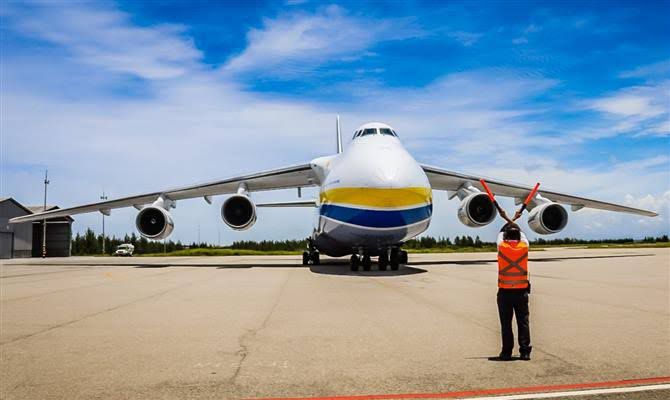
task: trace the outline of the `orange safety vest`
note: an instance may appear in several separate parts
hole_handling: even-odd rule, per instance
[[[503,241],[498,247],[498,287],[508,289],[521,289],[528,288],[529,284],[528,275],[528,248],[527,244],[521,241]]]

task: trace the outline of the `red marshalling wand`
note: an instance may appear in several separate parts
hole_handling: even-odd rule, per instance
[[[496,202],[496,200],[493,194],[486,183],[484,179],[481,179],[479,180],[489,197],[491,201],[495,204]]]
[[[540,185],[539,181],[526,198],[520,210],[521,214],[527,207],[529,203],[533,200],[537,193]],[[486,183],[484,179],[480,179],[480,183],[486,192],[493,204],[501,211],[501,209],[496,200],[494,195]]]
[[[529,194],[525,200],[521,208],[521,212],[522,212],[526,209],[528,205],[534,198],[539,188],[540,184],[538,181],[533,189]]]

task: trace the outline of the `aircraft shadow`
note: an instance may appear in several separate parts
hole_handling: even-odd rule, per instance
[[[174,262],[166,263],[162,262],[150,263],[133,263],[93,262],[89,261],[83,262],[53,263],[25,264],[25,265],[54,266],[95,266],[130,267],[144,269],[175,267],[205,267],[221,269],[275,268],[310,268],[311,272],[322,274],[361,276],[386,276],[409,275],[426,272],[425,270],[413,266],[434,265],[482,265],[495,263],[496,259],[459,260],[441,260],[411,261],[410,265],[401,267],[399,271],[379,271],[374,263],[371,271],[350,272],[348,259],[327,259],[319,266],[305,266],[300,264],[280,263],[258,263],[238,264],[232,263],[228,264],[222,263]],[[620,258],[643,257],[655,256],[652,254],[621,254],[616,255],[571,256],[561,257],[533,258],[529,259],[530,263],[547,262],[559,262],[567,260]]]
[[[322,264],[320,265],[310,266],[310,271],[314,273],[320,274],[344,276],[376,277],[384,277],[401,276],[419,274],[427,272],[426,270],[419,268],[415,268],[411,266],[402,266],[397,270],[387,270],[381,271],[377,269],[375,264],[370,271],[351,271],[347,265],[326,265]]]
[[[540,262],[558,262],[566,260],[591,259],[622,258],[653,256],[655,254],[632,254],[628,255],[610,255],[590,256],[558,257],[536,258],[530,258],[529,263]],[[411,261],[411,265],[480,265],[498,262],[497,260],[492,258],[493,259],[467,260],[441,260],[419,261]]]

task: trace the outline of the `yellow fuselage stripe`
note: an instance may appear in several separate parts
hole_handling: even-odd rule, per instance
[[[407,207],[415,205],[423,205],[431,203],[432,199],[432,192],[430,188],[424,187],[388,188],[349,188],[336,188],[325,191],[320,194],[320,200],[321,204],[346,204],[360,206],[366,206],[383,208],[387,207],[392,208]]]

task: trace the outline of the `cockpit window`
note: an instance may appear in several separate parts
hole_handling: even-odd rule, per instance
[[[358,130],[354,132],[353,138],[356,138],[358,135],[360,131]]]
[[[375,128],[366,128],[368,129],[364,129],[362,134],[361,136],[373,135],[377,134],[377,129]]]
[[[380,128],[380,133],[383,135],[395,136],[395,135],[391,129],[387,128]]]

